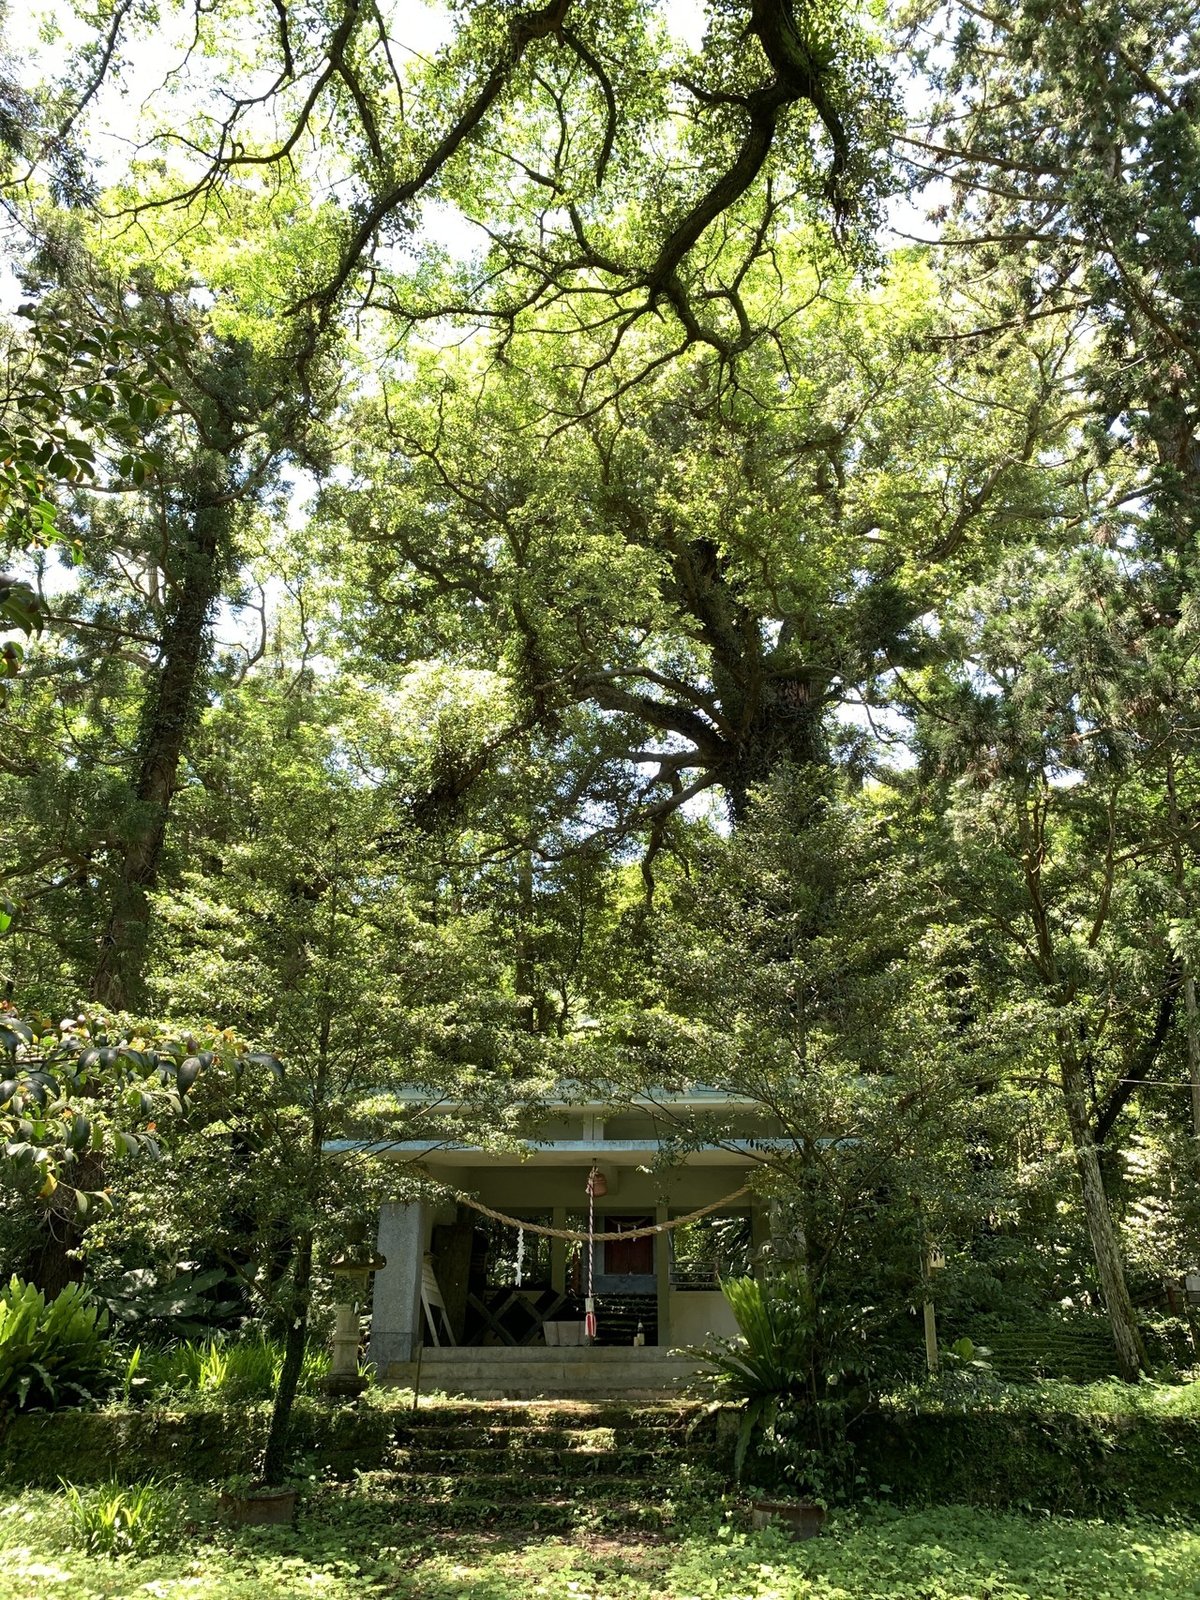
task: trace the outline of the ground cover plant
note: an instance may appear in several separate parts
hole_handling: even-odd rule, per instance
[[[302,1594],[344,1600],[390,1595],[422,1600],[505,1600],[512,1595],[536,1595],[546,1600],[697,1600],[709,1596],[743,1600],[1124,1600],[1129,1595],[1185,1600],[1196,1594],[1200,1526],[1180,1523],[1114,1523],[980,1512],[957,1507],[907,1514],[883,1506],[834,1516],[821,1539],[795,1546],[773,1531],[749,1533],[744,1501],[683,1513],[668,1537],[591,1526],[559,1535],[513,1526],[514,1507],[497,1506],[494,1527],[401,1530],[361,1490],[311,1487],[295,1529],[229,1530],[213,1525],[204,1506],[192,1502],[167,1545],[121,1557],[89,1552],[90,1530],[72,1523],[60,1494],[32,1492],[5,1504],[0,1522],[1,1600],[37,1600],[150,1596],[159,1600],[281,1600]]]
[[[179,1497],[152,1479],[127,1486],[115,1480],[81,1489],[63,1480],[62,1488],[68,1512],[73,1542],[90,1555],[117,1556],[143,1556],[158,1547],[171,1545],[177,1539],[181,1518]]]

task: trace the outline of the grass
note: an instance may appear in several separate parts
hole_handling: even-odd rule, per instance
[[[951,1373],[946,1380],[901,1386],[879,1397],[882,1408],[893,1410],[968,1412],[980,1409],[1103,1418],[1200,1417],[1200,1381],[1160,1382],[1145,1380],[1133,1386],[1115,1378],[1086,1384],[1046,1379],[1019,1384],[1003,1382],[986,1374],[968,1380]]]
[[[0,1509],[0,1600],[286,1600],[365,1600],[375,1596],[422,1600],[703,1600],[1057,1600],[1124,1600],[1130,1596],[1193,1600],[1200,1594],[1200,1525],[1140,1523],[1118,1524],[981,1512],[956,1506],[905,1514],[881,1507],[835,1517],[822,1539],[794,1547],[776,1533],[749,1534],[745,1505],[710,1506],[666,1535],[613,1535],[591,1530],[564,1537],[480,1525],[425,1534],[398,1530],[362,1488],[312,1487],[294,1529],[224,1529],[211,1522],[211,1503],[180,1501],[182,1532],[174,1548],[122,1559],[89,1554],[72,1534],[63,1495],[32,1491]]]
[[[75,1545],[92,1555],[144,1555],[156,1548],[171,1544],[177,1532],[182,1510],[178,1494],[152,1480],[128,1486],[115,1481],[81,1488],[64,1482],[62,1486]]]
[[[265,1400],[273,1395],[283,1357],[282,1344],[256,1331],[231,1339],[181,1341],[164,1350],[136,1350],[130,1358],[130,1377],[124,1388],[127,1394],[134,1384],[140,1385],[145,1395],[160,1400],[169,1394],[181,1398],[197,1397],[224,1401]],[[306,1349],[298,1387],[300,1393],[315,1393],[328,1369],[328,1353],[314,1345]]]

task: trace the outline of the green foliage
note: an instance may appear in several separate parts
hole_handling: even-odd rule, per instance
[[[1139,1512],[1159,1516],[1193,1515],[1200,1500],[1200,1387],[1128,1386],[1115,1381],[1105,1386],[1040,1385],[1035,1388],[997,1385],[987,1395],[955,1399],[941,1387],[892,1396],[849,1422],[854,1453],[851,1499],[875,1496],[910,1504],[941,1504],[949,1500],[985,1506],[1110,1516]],[[76,1483],[142,1479],[148,1471],[203,1483],[255,1472],[267,1431],[268,1405],[238,1399],[218,1410],[204,1395],[163,1399],[153,1406],[21,1415],[11,1420],[4,1442],[6,1480],[13,1484],[54,1484],[67,1462]],[[411,1395],[381,1389],[354,1407],[334,1407],[302,1397],[297,1402],[291,1438],[291,1468],[349,1482],[359,1473],[386,1471],[411,1422]],[[787,1475],[788,1456],[769,1453],[755,1462],[759,1482],[809,1495],[812,1487]],[[700,1430],[690,1447],[698,1464],[727,1471],[733,1439],[715,1445],[710,1431]]]
[[[1200,140],[1186,98],[1198,58],[1191,9],[1179,0],[1127,0],[1123,5],[1064,9],[1040,0],[1026,0],[1008,13],[971,11],[965,22],[957,7],[913,6],[936,20],[915,53],[937,91],[930,97],[931,145],[955,187],[947,243],[985,233],[991,289],[1036,315],[1076,303],[1082,289],[1092,312],[1093,339],[1081,374],[1094,412],[1089,439],[1102,463],[1122,455],[1142,473],[1151,510],[1146,526],[1157,553],[1183,556],[1199,488],[1191,418],[1195,397],[1196,322],[1192,310],[1195,276],[1195,197],[1200,176]],[[978,281],[979,252],[973,248],[952,254],[956,274]],[[1037,165],[1038,182],[1006,184],[1002,174],[1028,170]],[[1186,575],[1169,559],[1163,575],[1172,591]],[[1044,229],[1040,220],[1052,210],[1062,224]]]
[[[1006,1327],[1000,1317],[992,1317],[983,1327],[979,1339],[988,1347],[990,1364],[998,1377],[1010,1382],[1028,1382],[1038,1378],[1059,1378],[1085,1384],[1101,1380],[1116,1373],[1117,1368],[1111,1333],[1106,1322],[1098,1318],[1080,1319],[1047,1318]]]
[[[4,1141],[0,1178],[36,1192],[38,1199],[50,1201],[63,1180],[73,1193],[75,1211],[85,1216],[93,1205],[111,1206],[108,1189],[89,1189],[68,1180],[97,1169],[93,1158],[159,1158],[158,1120],[183,1119],[194,1100],[227,1095],[249,1068],[280,1070],[274,1057],[250,1050],[230,1033],[173,1037],[131,1019],[90,1012],[57,1021],[35,1014],[23,1019],[6,1003],[0,1009],[0,1135]]]
[[[115,1364],[112,1349],[106,1336],[108,1315],[93,1303],[82,1286],[71,1284],[49,1303],[37,1288],[14,1277],[0,1293],[0,1411],[48,1409],[91,1401],[112,1381]]]
[[[229,1340],[181,1341],[164,1350],[144,1353],[140,1369],[149,1393],[156,1403],[169,1403],[173,1396],[184,1399],[206,1397],[219,1403],[269,1399],[275,1391],[283,1359],[282,1345],[259,1332]],[[305,1350],[298,1383],[298,1393],[315,1394],[328,1369],[328,1353],[310,1344]]]
[[[851,1350],[844,1318],[831,1316],[820,1306],[804,1273],[793,1271],[762,1280],[747,1277],[722,1283],[722,1290],[737,1320],[739,1340],[716,1339],[697,1353],[714,1368],[712,1382],[721,1399],[740,1405],[742,1413],[734,1459],[734,1479],[740,1482],[750,1444],[757,1439],[759,1449],[794,1487],[820,1497],[836,1492],[850,1467],[844,1432],[853,1381],[861,1375],[861,1358]]]
[[[1200,1479],[1196,1464],[1200,1430],[1194,1411],[1137,1417],[1114,1394],[1095,1396],[1080,1409],[1048,1404],[1042,1394],[1026,1389],[978,1396],[966,1401],[926,1402],[884,1408],[861,1417],[851,1429],[860,1492],[889,1498],[909,1506],[961,1501],[982,1506],[1028,1508],[1068,1514],[1120,1515],[1133,1507],[1154,1515],[1193,1515],[1200,1500]]]
[[[620,389],[650,364],[636,410],[572,430],[558,425],[578,402],[574,372],[550,355],[545,318],[512,338],[520,357],[496,366],[475,342],[380,373],[387,397],[362,404],[349,483],[328,486],[317,521],[331,541],[347,526],[359,535],[344,568],[346,607],[373,655],[425,668],[431,643],[464,672],[496,661],[517,697],[544,720],[551,715],[574,781],[593,786],[597,804],[620,805],[612,764],[630,765],[630,750],[660,752],[661,767],[621,786],[655,803],[642,817],[661,817],[715,784],[740,820],[751,790],[784,764],[823,766],[833,712],[852,692],[872,697],[889,665],[916,663],[936,648],[927,621],[946,592],[1051,512],[1060,487],[1027,452],[1028,429],[1047,445],[1068,425],[1025,348],[987,375],[995,406],[964,403],[936,342],[942,319],[929,269],[918,260],[894,260],[885,284],[860,289],[833,264],[825,275],[812,237],[799,227],[782,242],[770,271],[748,271],[742,293],[769,317],[784,272],[798,307],[767,344],[743,355],[736,385],[715,380],[708,349],[693,347],[660,372],[670,341],[643,335],[632,353],[611,353],[607,327],[588,337],[573,320],[563,325],[606,381]],[[493,463],[491,492],[479,494],[480,452]],[[979,544],[965,533],[979,519]]]
[[[337,257],[292,313],[330,312],[366,272],[377,276],[402,317],[436,317],[445,309],[502,318],[527,305],[544,314],[566,300],[577,328],[600,292],[611,299],[610,315],[633,326],[668,317],[673,337],[737,351],[752,343],[755,330],[738,298],[747,259],[762,256],[797,214],[813,216],[857,259],[870,254],[870,227],[890,186],[890,138],[900,114],[870,10],[835,3],[714,7],[694,48],[675,38],[658,11],[632,0],[576,7],[570,17],[488,1],[448,13],[445,31],[428,48],[395,54],[367,18],[345,19],[331,7],[311,12],[288,1],[262,30],[244,31],[240,13],[205,15],[193,42],[158,14],[134,8],[115,19],[105,62],[136,51],[148,28],[171,68],[161,101],[153,95],[135,172],[173,201],[231,187],[247,170],[289,172],[292,149],[306,143],[356,174],[365,221],[336,211]],[[451,262],[433,245],[413,265],[375,247],[409,236],[422,203],[435,199],[479,224],[481,250],[493,234],[494,254],[487,263]],[[178,170],[172,132],[186,106],[188,136],[208,173],[198,188]],[[54,94],[72,98],[86,70],[56,63]],[[81,48],[89,69],[107,35],[88,17]],[[290,93],[292,76],[312,78],[316,92],[299,102]],[[263,97],[256,84],[259,69],[276,81]],[[570,204],[546,206],[547,187]]]
[[[156,1480],[152,1479],[126,1485],[116,1481],[80,1488],[62,1480],[62,1486],[74,1541],[89,1555],[140,1557],[176,1543],[180,1529],[181,1509],[177,1495]]]
[[[130,1268],[116,1276],[94,1279],[91,1291],[110,1313],[116,1331],[152,1341],[191,1339],[204,1336],[244,1311],[244,1302],[232,1276],[222,1267],[203,1268],[182,1262],[170,1273],[146,1268]]]
[[[315,1592],[329,1600],[358,1600],[367,1591],[418,1593],[429,1600],[503,1600],[511,1594],[537,1594],[548,1600],[691,1600],[711,1596],[737,1596],[741,1600],[1081,1600],[1125,1600],[1129,1594],[1153,1595],[1158,1600],[1191,1600],[1200,1536],[1191,1524],[999,1514],[961,1505],[903,1513],[884,1507],[832,1517],[825,1537],[794,1546],[778,1532],[749,1533],[743,1504],[718,1505],[677,1524],[669,1540],[624,1529],[619,1538],[597,1539],[593,1533],[564,1537],[530,1528],[511,1540],[477,1527],[397,1527],[392,1508],[365,1488],[314,1490],[296,1529],[237,1531],[206,1527],[202,1553],[167,1547],[120,1560],[63,1548],[64,1499],[60,1494],[26,1493],[14,1502],[0,1529],[0,1600],[71,1600],[82,1593],[185,1593],[197,1600],[282,1600]]]
[[[721,1356],[748,1429],[796,1483],[830,1460],[867,1341],[875,1367],[912,1368],[927,1246],[943,1244],[942,1332],[984,1338],[996,1365],[968,1373],[981,1397],[1005,1376],[1103,1371],[1105,1338],[1031,1340],[1025,1326],[1064,1302],[1107,1309],[1123,1374],[1172,1363],[1143,1348],[1134,1311],[1200,1258],[1200,1202],[1185,1086],[1198,1067],[1196,607],[1195,31],[1185,6],[904,6],[911,60],[890,56],[881,7],[716,0],[688,43],[676,12],[635,0],[541,8],[500,0],[442,8],[443,35],[395,61],[378,7],[216,2],[199,15],[136,0],[75,18],[82,54],[41,89],[0,83],[0,172],[34,161],[21,193],[35,321],[5,340],[0,416],[0,530],[31,556],[0,588],[6,723],[0,773],[3,977],[22,1004],[0,1028],[0,1177],[87,1265],[130,1330],[197,1331],[206,1312],[195,1282],[158,1292],[155,1263],[223,1261],[290,1346],[283,1368],[237,1345],[186,1349],[164,1381],[190,1395],[256,1393],[275,1375],[284,1426],[332,1241],[359,1212],[425,1184],[396,1148],[417,1138],[513,1151],[563,1080],[608,1104],[698,1082],[737,1096],[746,1115],[679,1117],[658,1146],[663,1169],[717,1142],[744,1153],[773,1233],[765,1259],[797,1268],[777,1308],[742,1295],[746,1344]],[[102,207],[64,213],[38,158],[107,119],[105,74],[134,72],[146,31],[176,61]],[[931,141],[903,146],[951,181],[938,250],[880,256],[865,233],[888,185],[894,71],[927,73]],[[120,1009],[145,992],[179,1035],[73,1011],[87,992]],[[421,200],[478,229],[478,256],[421,238]],[[267,1059],[181,1019],[219,1015],[288,1060],[282,1080]],[[156,1365],[146,1354],[125,1375],[132,1394]],[[4,1243],[37,1264],[17,1218]],[[178,175],[212,140],[212,170]],[[55,542],[79,562],[48,572]],[[97,1216],[123,1188],[125,1217]]]
[[[8,334],[0,345],[5,382],[0,407],[0,549],[19,551],[61,542],[72,544],[76,559],[82,559],[83,547],[60,523],[58,500],[93,482],[111,454],[114,479],[141,486],[162,458],[144,442],[147,427],[167,412],[177,397],[154,370],[169,348],[181,348],[179,330],[160,329],[140,338],[127,328],[95,325],[76,331],[53,309],[24,305],[19,313],[30,325],[25,340]],[[0,577],[0,625],[31,632],[43,626],[41,603],[28,587]]]
[[[939,1511],[905,1515],[880,1509],[865,1516],[848,1515],[830,1522],[825,1537],[796,1546],[778,1532],[749,1536],[734,1523],[715,1534],[699,1528],[668,1546],[660,1563],[641,1560],[615,1572],[569,1548],[557,1556],[550,1550],[502,1560],[500,1575],[480,1553],[471,1564],[466,1582],[445,1557],[430,1555],[422,1578],[432,1596],[482,1600],[500,1591],[492,1585],[523,1573],[537,1574],[539,1591],[560,1600],[580,1591],[609,1600],[639,1600],[656,1593],[673,1600],[709,1595],[735,1595],[746,1600],[801,1600],[1003,1600],[1084,1600],[1090,1595],[1117,1600],[1145,1584],[1165,1600],[1183,1600],[1190,1582],[1187,1566],[1198,1544],[1193,1529],[1109,1528],[1102,1524],[1034,1523],[1016,1516],[987,1516],[968,1508],[950,1507]]]
[[[721,1289],[737,1320],[741,1340],[724,1342],[714,1348],[714,1361],[722,1394],[730,1399],[751,1400],[764,1396],[804,1395],[808,1387],[813,1361],[813,1327],[814,1305],[811,1290],[801,1276],[769,1283],[749,1277],[725,1281]]]

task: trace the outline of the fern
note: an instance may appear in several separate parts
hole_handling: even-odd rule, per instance
[[[106,1335],[107,1315],[92,1303],[80,1285],[71,1284],[49,1303],[40,1290],[14,1276],[0,1294],[0,1410],[49,1409],[86,1402],[107,1385],[113,1369],[113,1352]]]
[[[718,1340],[697,1353],[709,1364],[713,1386],[722,1400],[740,1404],[742,1413],[734,1460],[734,1478],[740,1482],[751,1442],[775,1458],[785,1478],[823,1495],[845,1472],[848,1453],[843,1423],[854,1380],[863,1370],[852,1332],[853,1317],[844,1307],[832,1312],[818,1304],[806,1276],[788,1272],[765,1283],[746,1276],[721,1285],[738,1324],[739,1338]]]

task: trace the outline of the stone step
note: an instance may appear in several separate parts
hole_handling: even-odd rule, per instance
[[[414,1474],[460,1474],[477,1477],[502,1474],[594,1476],[612,1473],[636,1476],[642,1482],[655,1473],[668,1474],[679,1472],[689,1463],[685,1449],[658,1450],[580,1449],[525,1449],[503,1452],[492,1449],[459,1449],[455,1443],[446,1449],[399,1449],[389,1455],[388,1466]]]
[[[386,1501],[397,1520],[441,1526],[451,1518],[446,1506],[458,1507],[463,1519],[486,1507],[484,1526],[529,1526],[551,1531],[600,1516],[604,1527],[657,1527],[645,1508],[669,1509],[673,1501],[718,1498],[727,1485],[728,1431],[706,1406],[677,1404],[583,1401],[575,1393],[567,1400],[430,1402],[398,1417],[386,1464],[362,1476],[363,1487],[374,1502]]]
[[[475,1427],[491,1432],[498,1430],[522,1433],[546,1429],[573,1431],[603,1427],[679,1429],[689,1426],[708,1409],[702,1402],[677,1400],[631,1404],[609,1401],[482,1402],[469,1399],[445,1402],[422,1399],[418,1409],[402,1413],[403,1426],[413,1428]]]
[[[681,1380],[688,1380],[697,1374],[696,1364],[670,1355],[652,1355],[630,1360],[626,1351],[613,1352],[596,1347],[580,1355],[555,1351],[502,1352],[474,1351],[458,1353],[432,1353],[421,1360],[421,1377],[484,1370],[506,1371],[517,1374],[542,1372],[581,1377],[594,1373],[604,1374],[607,1378],[644,1385],[647,1375],[657,1379],[664,1375]],[[417,1362],[392,1363],[415,1370]],[[607,1359],[614,1354],[622,1359]]]
[[[710,1440],[713,1431],[681,1427],[611,1427],[554,1428],[549,1426],[484,1428],[461,1424],[447,1427],[426,1426],[397,1428],[395,1435],[397,1446],[411,1450],[455,1450],[495,1456],[505,1453],[522,1456],[535,1451],[588,1454],[598,1450],[668,1454],[692,1450]]]
[[[433,1352],[417,1363],[393,1363],[387,1371],[390,1382],[411,1387],[419,1384],[422,1392],[498,1398],[574,1397],[628,1400],[664,1398],[682,1392],[695,1376],[695,1365],[672,1357],[651,1357],[628,1361],[628,1353],[590,1349],[584,1352],[445,1352]]]
[[[623,1387],[601,1382],[584,1386],[573,1384],[566,1385],[543,1382],[512,1383],[486,1380],[459,1382],[438,1391],[464,1398],[518,1402],[533,1402],[541,1400],[570,1400],[583,1395],[597,1400],[616,1397],[648,1402],[662,1398],[664,1390],[658,1387],[649,1389]]]
[[[402,1474],[405,1494],[396,1497],[489,1499],[499,1503],[561,1498],[622,1503],[634,1496],[656,1505],[680,1498],[693,1498],[699,1492],[710,1494],[725,1487],[725,1480],[707,1472],[697,1473],[679,1468],[653,1478],[643,1478],[617,1471],[587,1475],[513,1473],[509,1475],[411,1472]]]
[[[485,1429],[460,1425],[456,1427],[401,1427],[394,1433],[398,1448],[409,1451],[450,1450],[486,1456],[525,1456],[536,1451],[552,1451],[556,1454],[591,1454],[598,1450],[658,1454],[675,1454],[697,1448],[709,1440],[710,1434],[697,1435],[681,1427],[581,1427],[545,1427]]]
[[[386,1512],[394,1526],[415,1526],[423,1528],[469,1528],[484,1532],[499,1529],[529,1529],[544,1533],[571,1530],[580,1525],[612,1531],[656,1531],[670,1526],[674,1520],[673,1507],[631,1500],[609,1501],[587,1497],[556,1497],[541,1499],[515,1492],[511,1499],[497,1499],[490,1495],[477,1498],[462,1496],[429,1496],[411,1493],[373,1504],[376,1514]]]
[[[666,1360],[682,1363],[693,1369],[704,1365],[703,1358],[694,1356],[688,1352],[651,1347],[585,1345],[580,1346],[505,1345],[425,1346],[422,1356],[423,1363],[438,1362],[453,1363],[483,1359],[527,1359],[586,1364],[593,1361],[617,1365],[627,1363],[631,1365]]]

